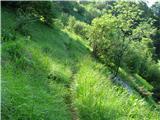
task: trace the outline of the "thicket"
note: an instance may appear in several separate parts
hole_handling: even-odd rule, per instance
[[[155,19],[154,25],[157,29],[156,34],[153,36],[155,49],[155,54],[156,52],[155,57],[158,59],[160,59],[160,43],[159,38],[160,40],[160,21],[159,23],[160,19],[160,2],[156,2],[151,8],[152,12],[153,10],[153,15],[154,21]]]
[[[49,26],[52,26],[54,15],[52,12],[52,8],[53,6],[52,2],[48,1],[39,1],[41,2],[29,1],[11,2],[12,1],[8,2],[9,1],[5,2],[6,1],[2,2],[2,5],[7,7],[11,8],[17,12],[17,16],[19,16],[21,20],[18,22],[22,22],[26,21],[30,22],[31,19],[31,21],[34,20],[38,20],[44,23]],[[30,19],[26,19],[26,17],[30,17]],[[25,17],[24,19],[21,17]]]
[[[149,15],[145,15],[145,10],[141,7],[147,5],[143,3],[137,4],[133,2],[129,2],[119,1],[120,2],[115,2],[111,10],[109,10],[107,14],[93,20],[89,35],[89,40],[93,49],[93,54],[96,58],[100,59],[103,63],[109,66],[113,69],[114,76],[116,76],[118,73],[119,68],[121,67],[127,70],[128,72],[133,73],[137,73],[154,85],[156,88],[155,83],[159,84],[159,76],[160,72],[155,60],[154,59],[154,50],[155,50],[153,41],[152,36],[154,36],[157,30],[153,25],[154,23],[154,19]]]
[[[78,35],[79,35],[83,38],[86,39],[88,39],[88,33],[90,29],[90,25],[87,24],[87,23],[79,21],[78,21],[74,18],[76,17],[70,16],[67,23],[67,28],[71,31],[72,31]]]
[[[55,61],[51,60],[50,54],[54,53],[62,57],[62,54],[60,54],[63,50],[61,49],[63,45],[59,43],[63,43],[62,41],[58,42],[60,38],[70,40],[70,38],[64,37],[64,34],[62,34],[58,31],[54,31],[46,26],[38,23],[31,25],[27,25],[27,29],[33,32],[28,32],[34,36],[30,38],[16,31],[15,39],[12,38],[12,33],[14,36],[14,29],[9,28],[15,27],[16,19],[16,15],[8,9],[3,9],[2,14],[2,29],[5,30],[3,35],[4,40],[2,43],[2,69],[3,67],[2,74],[2,98],[1,107],[2,119],[6,120],[10,119],[11,120],[25,120],[29,119],[36,120],[42,119],[49,120],[57,119],[58,120],[70,120],[70,114],[68,110],[68,107],[65,102],[65,97],[68,95],[65,85],[68,84],[68,80],[70,73],[70,71],[60,63],[56,63],[55,56],[54,59]],[[53,52],[53,45],[56,40],[58,48],[54,47],[58,52]],[[49,48],[46,44],[50,44]],[[64,57],[66,54],[64,50],[64,52]],[[58,45],[62,45],[60,48]],[[51,74],[54,77],[50,77]]]
[[[26,41],[15,41],[16,37],[15,31],[26,36],[29,40],[30,36],[28,25],[35,21],[39,21],[49,26],[56,26],[60,29],[66,28],[71,31],[72,31],[83,38],[89,41],[93,51],[93,55],[106,65],[112,68],[115,77],[117,75],[120,67],[131,73],[135,73],[140,75],[154,86],[153,92],[153,96],[158,102],[160,99],[159,95],[160,77],[160,67],[157,61],[159,58],[159,11],[158,13],[160,7],[156,5],[152,7],[153,13],[151,11],[143,2],[138,4],[131,2],[111,2],[103,4],[88,3],[84,4],[79,4],[76,2],[66,2],[2,2],[2,4],[17,11],[18,18],[16,22],[15,28],[10,30],[2,29],[2,39],[3,45],[2,52],[4,51],[2,57],[14,63],[17,69],[24,70],[32,68],[36,71],[41,70],[40,72],[43,73],[44,67],[50,67],[47,63],[42,66],[38,67],[39,65],[37,61],[32,59],[32,55],[23,47]],[[77,94],[76,98],[77,105],[83,118],[88,117],[85,119],[94,119],[96,116],[100,119],[109,119],[113,116],[112,120],[121,116],[121,111],[115,112],[116,106],[123,110],[122,114],[125,115],[130,110],[129,115],[125,118],[133,118],[138,119],[147,118],[146,116],[153,118],[153,115],[149,111],[145,102],[141,101],[135,102],[136,101],[133,97],[127,98],[128,105],[123,105],[126,100],[126,93],[123,94],[113,94],[116,90],[112,89],[108,94],[106,87],[109,89],[110,84],[99,85],[105,82],[106,79],[99,81],[99,79],[103,79],[100,73],[92,70],[86,67],[89,63],[86,63],[86,66],[81,66],[80,70],[76,75]],[[38,112],[43,109],[43,104],[40,110],[33,111],[30,109],[32,106],[27,107],[27,105],[21,106],[18,108],[11,107],[16,100],[14,99],[9,105],[3,104],[3,110],[8,114],[13,114],[9,112],[15,110],[16,114],[22,113],[16,118],[26,116],[33,116],[36,118],[41,117],[45,118],[48,114],[48,111],[44,111],[42,114]],[[51,80],[59,81],[61,74],[56,77],[52,75],[47,77]],[[110,95],[117,103],[107,103],[106,99]],[[42,49],[44,53],[49,53],[51,50],[48,46]],[[64,44],[66,50],[71,48],[69,43]],[[43,62],[47,61],[45,57],[39,56]],[[144,107],[140,110],[146,110],[145,113],[139,111],[139,107]],[[131,108],[128,104],[133,104],[138,104]],[[115,96],[116,95],[121,99],[120,103]],[[29,98],[25,99],[25,100],[28,105]],[[48,92],[47,96],[44,92],[42,95],[47,98]],[[86,75],[85,70],[91,72]],[[63,46],[62,42],[57,43]],[[109,108],[107,113],[105,108]],[[28,77],[24,78],[27,82]],[[53,101],[50,97],[49,102]],[[47,75],[46,74],[42,74],[43,77]],[[17,99],[24,100],[21,97]],[[9,101],[10,97],[5,99]],[[27,108],[30,112],[26,112]],[[11,67],[11,70],[16,69]],[[41,76],[37,79],[42,79]],[[11,74],[9,72],[5,75]],[[156,117],[159,116],[155,113]],[[72,55],[76,57],[76,54]],[[16,79],[20,82],[20,79]],[[95,102],[92,102],[93,98]],[[37,64],[33,63],[36,61]],[[60,88],[64,86],[59,86]],[[65,41],[67,41],[65,37]]]
[[[132,119],[136,120],[145,119],[153,119],[158,120],[160,116],[158,111],[156,111],[156,109],[149,107],[148,103],[144,100],[133,94],[129,94],[127,91],[119,86],[114,85],[109,79],[111,79],[105,76],[109,76],[109,74],[110,74],[108,70],[104,69],[105,67],[101,64],[92,61],[91,57],[86,57],[80,62],[79,67],[79,71],[76,73],[75,78],[75,86],[73,86],[73,91],[75,99],[75,105],[77,106],[80,117],[80,119],[85,120],[94,120],[92,119],[99,120],[128,120]]]

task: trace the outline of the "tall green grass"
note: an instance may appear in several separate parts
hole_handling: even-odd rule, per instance
[[[70,74],[70,70],[64,66],[58,63],[52,61],[48,56],[44,54],[38,46],[32,45],[32,43],[26,44],[24,40],[19,40],[20,44],[22,45],[23,49],[28,56],[24,56],[23,53],[21,57],[12,60],[7,53],[9,48],[5,48],[9,44],[16,45],[11,42],[4,43],[2,46],[2,60],[6,60],[2,66],[2,119],[16,120],[21,119],[26,119],[38,120],[43,119],[54,120],[52,119],[59,120],[67,120],[71,119],[67,104],[65,102],[65,97],[68,93],[68,92],[65,86],[69,80]],[[24,57],[30,60],[30,61],[25,61],[26,64],[21,63],[25,60],[24,58],[20,63],[19,60]],[[52,78],[48,78],[49,74],[55,75],[54,76],[59,79],[56,80]],[[21,52],[21,48],[20,50],[17,52]],[[64,77],[58,77],[62,75]],[[30,64],[31,60],[32,64]],[[17,43],[18,39],[16,42]],[[54,73],[59,73],[57,74]]]
[[[79,118],[82,120],[137,120],[158,120],[160,114],[149,106],[146,102],[136,94],[130,95],[122,88],[113,84],[108,76],[111,74],[107,68],[89,57],[89,48],[82,39],[73,33],[69,32],[66,30],[60,30],[56,28],[52,29],[42,24],[36,22],[27,26],[29,36],[23,36],[16,31],[16,41],[11,40],[2,43],[2,119],[11,120],[29,120],[27,119],[36,120],[72,120],[70,106],[67,100],[69,96],[72,100],[79,113]],[[2,28],[9,32],[14,32],[9,29],[14,27],[16,19],[15,14],[10,10],[3,8],[2,11]],[[72,84],[71,94],[68,87]]]
[[[27,120],[29,119],[34,120],[70,120],[71,116],[66,99],[69,93],[66,87],[69,84],[71,75],[71,68],[69,64],[72,62],[69,58],[70,50],[66,51],[63,43],[69,41],[74,50],[76,46],[72,46],[72,42],[73,38],[68,37],[68,35],[58,30],[53,30],[39,23],[34,23],[29,25],[27,29],[29,30],[31,36],[29,38],[16,33],[16,41],[10,40],[2,43],[2,105],[2,119],[9,120],[16,120],[20,119]],[[10,28],[14,27],[16,19],[15,15],[11,11],[7,9],[2,9],[2,28],[9,32]],[[75,45],[80,46],[81,44],[76,42]],[[76,55],[78,53],[72,53]]]
[[[159,120],[160,118],[160,113],[154,109],[152,109],[150,105],[143,99],[135,94],[128,94],[127,91],[120,87],[118,87],[113,84],[108,76],[109,72],[107,72],[101,64],[94,62],[91,58],[87,57],[80,63],[79,68],[80,66],[79,71],[75,76],[75,83],[73,86],[73,90],[75,97],[75,104],[77,107],[79,111],[79,115],[82,120]]]

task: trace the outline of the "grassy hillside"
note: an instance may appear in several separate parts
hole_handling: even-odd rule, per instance
[[[75,83],[73,89],[75,97],[75,103],[80,113],[80,118],[83,120],[92,120],[96,118],[96,120],[128,120],[132,119],[137,120],[143,119],[143,120],[147,119],[152,120],[152,119],[159,120],[159,112],[154,110],[154,108],[138,95],[136,92],[131,94],[126,90],[121,87],[114,84],[112,82],[109,76],[110,76],[110,72],[106,69],[104,69],[104,66],[96,62],[89,58],[82,60],[78,73],[75,76]]]
[[[87,50],[84,45],[80,42],[79,38],[71,34],[70,36],[62,31],[55,29],[51,29],[39,23],[35,23],[28,27],[31,34],[31,38],[25,37],[16,32],[17,36],[15,41],[10,40],[6,42],[2,43],[2,88],[4,88],[2,91],[2,118],[7,119],[40,119],[38,118],[47,119],[64,120],[71,119],[70,112],[68,111],[68,107],[66,103],[65,98],[69,93],[66,87],[69,84],[72,73],[72,68],[76,62],[78,58],[87,53]],[[15,24],[15,16],[12,12],[5,9],[6,10],[2,10],[2,28],[8,31],[11,29],[7,29],[11,27]]]
[[[64,29],[50,28],[38,22],[34,22],[26,27],[30,35],[28,36],[24,36],[18,32],[13,32],[12,29],[16,23],[16,15],[10,10],[2,7],[2,28],[6,34],[16,34],[16,40],[9,39],[8,41],[2,41],[2,114],[2,119],[7,120],[41,120],[74,120],[78,119],[85,120],[137,120],[160,120],[160,113],[155,108],[136,93],[130,94],[120,86],[113,83],[110,77],[111,73],[107,68],[90,56],[90,51],[82,38]],[[149,89],[152,87],[145,83],[147,88]]]

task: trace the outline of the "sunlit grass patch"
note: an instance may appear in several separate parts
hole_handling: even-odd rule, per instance
[[[142,119],[159,119],[159,115],[158,111],[156,111],[150,108],[147,102],[143,99],[139,97],[135,94],[131,94],[131,95],[124,89],[120,87],[114,86],[108,76],[99,70],[103,67],[100,64],[95,62],[88,57],[86,57],[80,64],[79,72],[75,75],[75,87],[73,84],[73,90],[75,97],[75,104],[78,108],[81,119],[85,120],[89,120],[93,119],[97,120],[104,119],[133,119],[137,120]]]

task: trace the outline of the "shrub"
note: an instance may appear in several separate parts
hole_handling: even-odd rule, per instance
[[[111,74],[106,71],[105,73],[101,72],[101,70],[99,70],[105,67],[100,64],[91,61],[91,59],[87,57],[86,59],[82,60],[79,67],[79,71],[76,73],[75,78],[75,86],[73,86],[75,100],[75,104],[79,111],[80,116],[81,118],[79,119],[88,120],[128,120],[135,119],[133,120],[148,119],[156,119],[158,120],[159,116],[159,111],[154,109],[151,109],[150,107],[145,100],[139,97],[138,96],[138,95],[133,92],[133,94],[129,94],[125,89],[120,87],[120,86],[113,85],[109,78],[107,76]]]
[[[52,51],[52,49],[48,46],[46,46],[41,50],[45,53],[51,53]]]
[[[54,16],[52,12],[52,2],[50,1],[42,1],[38,2],[34,1],[26,1],[18,2],[12,1],[10,2],[3,2],[3,5],[10,7],[11,9],[15,9],[14,10],[19,12],[19,8],[20,9],[26,14],[30,14],[32,19],[37,18],[35,19],[40,20],[41,16],[45,17],[44,18],[44,24],[49,25],[47,26],[52,27],[52,21],[53,23],[52,19]]]
[[[88,39],[88,31],[90,26],[87,24],[83,22],[79,21],[78,21],[72,16],[70,16],[68,20],[68,28],[69,30],[74,32],[78,35],[79,35],[84,38],[87,39]]]
[[[152,62],[152,57],[150,53],[151,51],[147,48],[149,47],[145,46],[142,42],[136,42],[132,41],[131,43],[130,41],[130,45],[128,50],[124,55],[123,60],[124,58],[123,62],[124,60],[123,64],[125,65],[123,67],[129,71],[129,72],[141,74],[142,76],[146,76],[147,71],[149,64],[153,63]]]
[[[1,38],[2,42],[6,42],[11,40],[15,40],[16,38],[15,33],[14,33],[11,31],[5,30],[7,29],[2,29]]]
[[[12,60],[19,59],[23,54],[24,49],[23,48],[22,44],[21,43],[16,41],[14,42],[10,41],[12,42],[10,42],[3,44],[2,49],[2,53],[3,51],[5,55],[5,52],[7,55],[8,53],[8,55],[11,61]]]
[[[154,88],[153,91],[153,97],[154,97],[156,101],[160,101],[160,87],[158,86]]]
[[[26,14],[22,9],[18,9],[17,13],[18,15],[17,20],[16,18],[16,22],[15,31],[17,31],[21,33],[21,34],[27,36],[29,33],[27,27],[28,25],[31,21],[31,15],[30,14]]]
[[[115,17],[107,14],[99,18],[95,18],[92,23],[92,28],[90,29],[89,40],[91,45],[93,49],[93,54],[96,58],[100,58],[100,60],[104,62],[104,63],[108,65],[111,63],[113,63],[118,66],[120,61],[122,61],[122,57],[125,51],[127,51],[126,46],[128,46],[128,39],[125,39],[121,31],[120,27],[117,27],[121,24],[120,21]]]
[[[17,59],[16,60],[15,64],[17,68],[23,69],[23,70],[33,67],[34,61],[33,63],[32,59],[28,58],[28,56],[22,56],[21,58]]]
[[[32,2],[31,5],[33,3],[33,8],[36,12],[34,13],[38,14],[39,18],[41,16],[43,16],[45,20],[44,22],[47,26],[52,27],[53,22],[52,18],[55,16],[52,14],[52,3],[49,1],[44,1],[46,2],[42,1],[41,2]]]
[[[68,14],[64,13],[62,13],[60,17],[61,21],[63,25],[63,26],[67,26],[69,16],[68,18]]]
[[[82,37],[86,39],[88,39],[88,35],[87,37],[88,33],[89,25],[87,25],[87,24],[83,22],[78,21],[74,24],[73,28],[74,32]]]
[[[90,24],[93,19],[102,15],[100,10],[95,7],[97,6],[91,5],[87,7],[86,8],[87,12],[85,12],[85,17],[86,17],[88,21],[86,22]]]
[[[149,67],[148,74],[148,80],[152,82],[155,86],[159,86],[160,84],[160,70],[158,64],[153,64],[153,65]]]
[[[63,28],[64,25],[63,24],[61,21],[62,20],[56,19],[54,19],[54,26],[55,26],[60,29]]]
[[[69,16],[68,21],[67,28],[70,30],[72,30],[76,22],[76,21],[75,17],[71,16]]]
[[[25,69],[30,67],[34,64],[33,63],[30,53],[26,51],[25,47],[24,49],[24,45],[23,41],[11,41],[9,42],[8,42],[4,44],[3,43],[2,50],[3,54],[2,55],[2,59],[8,59],[15,64],[16,68]]]

